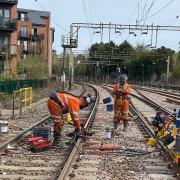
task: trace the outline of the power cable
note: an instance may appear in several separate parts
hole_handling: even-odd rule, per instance
[[[89,10],[90,18],[93,24],[94,21],[94,18],[93,18],[91,5],[91,0],[89,0]]]
[[[170,23],[164,23],[165,25],[170,26],[176,22],[178,18],[179,20],[180,16],[180,15],[178,15],[174,18],[170,18],[172,19],[168,21]],[[165,32],[161,32],[159,33],[157,34],[160,35],[161,35]],[[154,34],[153,39],[154,41],[156,37],[156,36]]]
[[[149,19],[154,16],[158,14],[171,4],[176,0],[172,0],[170,1],[164,6],[156,12],[147,18]]]
[[[138,21],[139,19],[139,4],[144,0],[139,0],[139,3],[138,1],[137,5],[133,11],[128,19],[127,24],[131,21],[132,17],[134,17],[134,15],[138,7]],[[130,36],[130,34],[128,34],[128,36],[124,39],[127,40],[128,40]],[[122,30],[121,33],[122,35],[122,32],[125,30]]]
[[[89,23],[88,18],[86,5],[84,0],[82,0],[83,8],[85,16],[86,22]],[[89,29],[88,32],[89,30],[90,43],[91,44],[93,40],[92,39],[91,32],[90,31],[90,27]]]
[[[147,11],[141,19],[140,22],[142,22],[144,20],[143,24],[144,26],[148,17],[148,15],[150,12],[150,11],[157,1],[158,0],[153,0],[155,1],[152,1],[148,9],[147,10]],[[141,34],[139,34],[138,39],[137,38],[136,43],[138,42],[141,36]],[[146,2],[147,2],[147,1],[146,0]]]
[[[51,17],[51,18],[55,25],[65,32],[66,32],[70,33],[68,31],[63,28],[63,27],[59,25],[53,17]],[[34,0],[38,5],[39,6],[41,10],[46,11],[43,7],[39,2],[38,0]]]
[[[158,0],[154,0],[156,1],[153,1],[148,9],[146,14],[144,18],[142,19],[144,19],[143,26],[145,24],[147,19],[148,19],[148,14],[149,16],[150,11],[157,1]]]

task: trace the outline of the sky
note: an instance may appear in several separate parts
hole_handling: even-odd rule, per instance
[[[18,7],[20,8],[24,8],[49,11],[51,12],[51,20],[52,18],[51,26],[56,28],[55,37],[55,41],[53,45],[53,49],[56,49],[59,54],[62,50],[61,45],[61,38],[62,34],[67,35],[70,30],[69,26],[72,23],[98,23],[127,24],[136,24],[136,20],[141,24],[151,25],[152,23],[155,25],[163,25],[180,26],[180,0],[19,0]],[[133,34],[129,35],[129,30],[123,30],[120,35],[111,30],[111,34],[110,39],[119,45],[125,40],[127,40],[133,45],[142,44],[147,45],[151,43],[151,31],[146,35],[142,35],[141,32],[134,32],[137,34],[136,38]],[[168,31],[158,31],[157,47],[165,46],[174,50],[178,51],[180,46],[180,32]],[[83,29],[85,28],[80,28],[79,32],[78,47],[76,50],[85,50],[89,48],[92,44],[101,41],[101,36],[93,30]],[[109,30],[105,30],[103,34],[103,42],[109,42]],[[156,43],[156,38],[154,33],[153,42],[153,47]]]

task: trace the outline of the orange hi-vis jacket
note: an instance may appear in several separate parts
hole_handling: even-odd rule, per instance
[[[54,119],[62,119],[62,113],[65,112],[69,112],[72,118],[73,123],[75,128],[79,128],[80,126],[80,118],[79,114],[80,106],[80,99],[70,94],[62,93],[57,93],[58,100],[61,102],[61,105],[54,101],[55,100],[49,99],[48,102],[48,108],[51,114]]]
[[[126,83],[122,86],[121,86],[117,83],[116,83],[113,88],[113,92],[114,92],[116,98],[119,98],[119,96],[118,92],[121,92],[122,93],[122,97],[125,99],[129,98],[130,90],[131,92],[132,86],[130,84]]]
[[[124,121],[128,119],[129,105],[129,96],[131,89],[131,85],[127,83],[126,83],[122,86],[118,84],[115,84],[113,90],[115,96],[114,105],[114,119],[113,117],[114,122]]]

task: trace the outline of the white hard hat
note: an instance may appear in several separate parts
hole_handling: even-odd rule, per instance
[[[86,102],[89,104],[91,102],[91,98],[90,97],[86,97]]]

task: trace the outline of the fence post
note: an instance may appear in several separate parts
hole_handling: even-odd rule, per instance
[[[22,90],[20,90],[19,94],[20,92],[19,97],[19,103],[20,113],[20,117],[22,114]]]
[[[14,120],[15,111],[14,113],[15,109],[15,92],[13,92],[13,116],[12,114]]]

